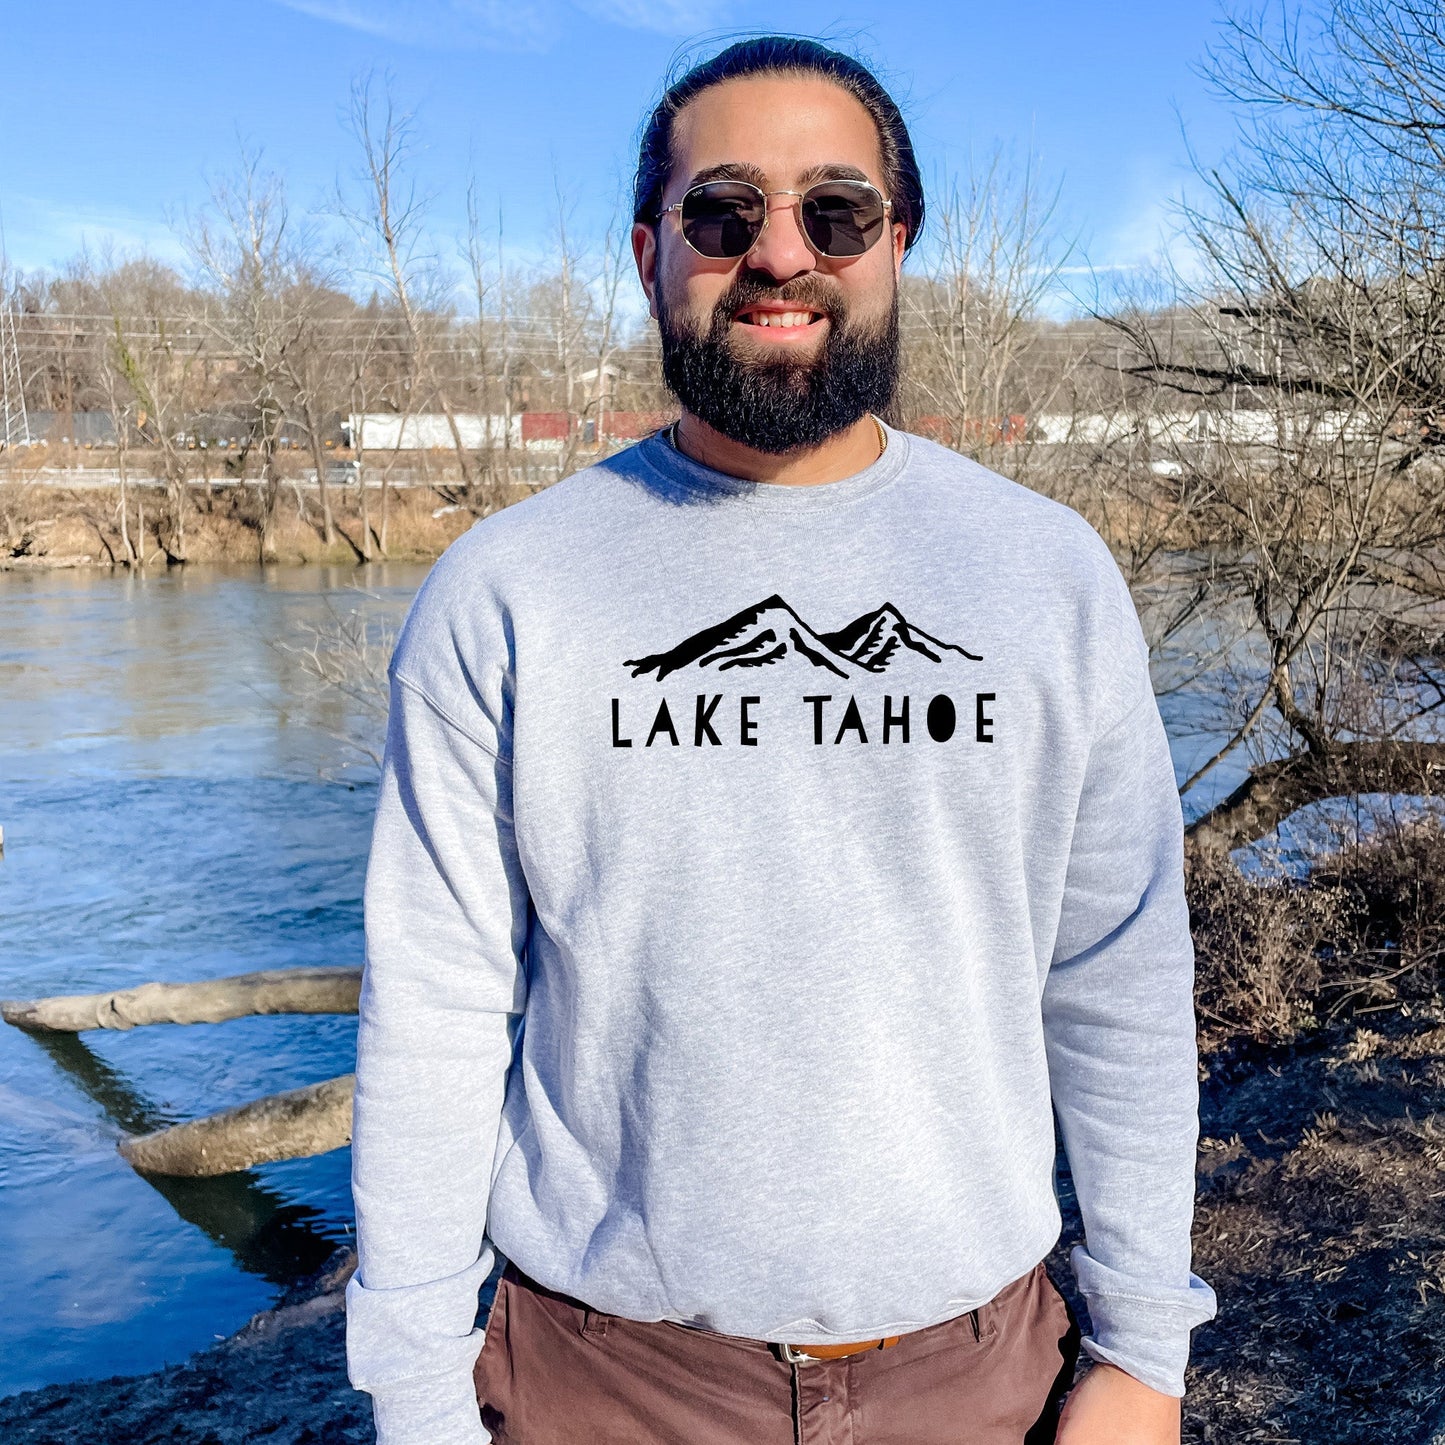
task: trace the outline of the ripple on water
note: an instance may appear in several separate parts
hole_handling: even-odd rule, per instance
[[[361,891],[375,788],[322,780],[345,760],[328,734],[343,724],[270,643],[295,636],[295,622],[358,604],[347,572],[329,581],[313,571],[200,568],[149,578],[0,574],[0,819],[7,847],[0,865],[0,997],[125,988],[152,979],[193,980],[264,968],[361,962]],[[236,1328],[350,1237],[349,1150],[264,1166],[218,1180],[146,1181],[115,1152],[118,1138],[348,1071],[354,1066],[355,1017],[272,1017],[46,1038],[0,1028],[0,1257],[6,1261],[6,1309],[0,1312],[0,1395],[46,1383],[158,1368]],[[372,572],[373,606],[398,616],[426,568]]]

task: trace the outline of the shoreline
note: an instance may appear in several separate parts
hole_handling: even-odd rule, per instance
[[[1287,1045],[1235,1041],[1202,1056],[1193,1268],[1217,1289],[1220,1313],[1194,1332],[1183,1419],[1183,1444],[1373,1440],[1434,1445],[1445,1422],[1445,1391],[1434,1365],[1445,1348],[1445,1313],[1434,1304],[1445,1282],[1432,1266],[1445,1221],[1438,1183],[1441,1155],[1434,1121],[1445,1109],[1445,998],[1435,995],[1364,1023],[1347,1019],[1311,1030]],[[94,1421],[106,1420],[106,1445],[243,1445],[262,1438],[278,1445],[362,1445],[375,1439],[370,1399],[346,1378],[344,1288],[356,1264],[354,1251],[342,1245],[313,1276],[224,1340],[150,1374],[47,1386],[0,1399],[0,1440],[7,1445],[63,1445],[95,1438]],[[1083,1230],[1067,1168],[1059,1172],[1062,1233],[1044,1263],[1088,1329],[1067,1256]],[[478,1321],[484,1323],[494,1285],[481,1291]]]
[[[80,1380],[44,1386],[0,1398],[0,1440],[12,1445],[61,1445],[98,1440],[97,1422],[103,1420],[106,1445],[143,1445],[163,1441],[181,1445],[246,1445],[261,1438],[279,1445],[362,1445],[375,1439],[370,1396],[353,1388],[346,1376],[344,1289],[357,1263],[354,1249],[340,1245],[317,1273],[287,1290],[275,1306],[252,1316],[239,1330],[181,1361],[146,1374]]]
[[[123,533],[120,485],[0,481],[0,572],[33,572],[80,568],[140,572],[176,570],[191,564],[312,565],[359,567],[374,563],[435,561],[485,510],[496,510],[495,498],[478,500],[478,511],[448,500],[432,483],[391,484],[386,493],[367,487],[365,524],[357,489],[330,488],[334,540],[327,543],[317,489],[287,480],[279,497],[267,549],[263,557],[255,486],[237,480],[189,487],[182,513],[183,531],[172,530],[163,492],[131,483],[125,500]],[[513,484],[501,497],[503,507],[532,493],[532,487]],[[128,560],[127,541],[138,560]]]

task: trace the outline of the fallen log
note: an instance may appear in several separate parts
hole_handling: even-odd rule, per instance
[[[1394,740],[1337,743],[1325,754],[1304,753],[1256,766],[1235,790],[1185,829],[1191,848],[1230,850],[1256,841],[1277,828],[1289,815],[1314,802],[1363,793],[1395,793],[1438,797],[1445,788],[1445,744],[1430,741]]]
[[[268,970],[190,983],[151,982],[124,990],[84,995],[53,996],[34,1000],[0,1000],[0,1014],[7,1023],[31,1032],[76,1032],[98,1028],[126,1030],[141,1024],[218,1022],[242,1016],[285,1013],[338,1014],[357,1013],[362,969],[348,966],[321,966]]]
[[[122,1140],[117,1149],[138,1171],[173,1176],[200,1177],[232,1173],[260,1163],[327,1152],[350,1143],[355,1074],[348,1075],[268,1096],[213,1115]]]

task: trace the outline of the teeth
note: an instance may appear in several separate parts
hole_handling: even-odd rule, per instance
[[[801,312],[753,312],[749,318],[752,324],[765,326],[786,327],[801,326],[811,323],[814,313],[803,311]]]

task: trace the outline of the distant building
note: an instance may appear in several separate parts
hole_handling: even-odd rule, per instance
[[[606,441],[631,441],[653,433],[672,419],[674,413],[606,411],[599,417],[570,415],[564,411],[520,411],[511,416],[453,413],[462,448],[479,452],[504,445],[541,450],[561,450],[570,435],[582,446],[598,445]],[[441,413],[426,413],[404,416],[394,413],[352,414],[342,425],[343,444],[351,448],[362,447],[366,452],[400,450],[452,450],[457,443],[447,417]]]
[[[404,416],[396,413],[350,414],[341,427],[344,446],[372,451],[452,449],[456,443],[448,418],[442,413],[422,413]],[[454,413],[453,418],[464,449],[479,451],[502,445],[509,440],[512,446],[520,446],[523,440],[522,414],[512,416],[509,426],[507,417],[468,413]]]

